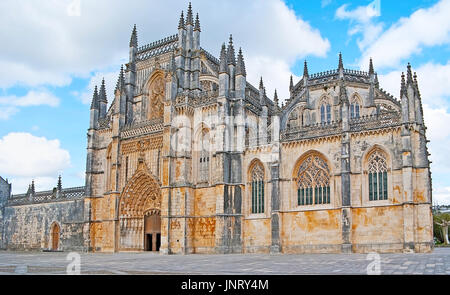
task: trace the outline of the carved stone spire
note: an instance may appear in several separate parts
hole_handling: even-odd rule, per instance
[[[220,62],[219,71],[220,73],[227,72],[227,55],[226,46],[224,42],[221,49],[220,58]]]
[[[411,69],[411,65],[412,64],[408,63],[407,70],[407,82],[406,80],[407,85],[412,84],[413,84],[413,78]]]
[[[406,89],[405,76],[403,71],[401,77],[401,82],[400,97],[401,98],[404,96],[402,95],[406,95]]]
[[[187,14],[186,21],[186,25],[191,25],[195,24],[193,22],[193,16],[191,2],[189,2],[189,4]]]
[[[290,79],[290,88],[289,86],[290,91],[292,91],[294,87],[293,81],[293,77],[291,74]]]
[[[194,29],[194,31],[201,31],[199,17],[199,16],[197,12],[196,17]]]
[[[30,190],[31,194],[33,194],[34,196],[35,192],[35,184],[33,179],[31,185]]]
[[[106,92],[105,81],[103,77],[102,82],[100,89],[99,96],[99,101],[102,102],[107,102],[107,97]]]
[[[227,60],[228,64],[236,65],[235,52],[233,44],[232,35],[230,35],[229,42],[227,50]]]
[[[58,180],[57,186],[57,190],[60,191],[62,190],[62,182],[61,175],[59,175]]]
[[[261,76],[260,81],[259,88],[260,90],[264,89],[263,80]]]
[[[339,71],[341,68],[342,70],[344,69],[343,62],[342,54],[340,51],[339,56],[339,62],[338,67]]]
[[[99,104],[98,91],[97,86],[95,86],[92,100],[91,104],[91,108],[90,108],[91,110],[95,109],[99,109]]]
[[[370,75],[374,74],[374,70],[372,58],[370,58],[369,69],[369,75]]]
[[[130,44],[129,45],[130,47],[134,47],[136,48],[138,47],[138,43],[137,34],[136,23],[134,26],[130,40]]]
[[[185,24],[183,11],[182,10],[179,22],[178,29],[185,29]]]
[[[236,75],[241,75],[246,76],[246,71],[245,64],[242,52],[242,50],[240,47],[238,54],[236,69]]]
[[[309,75],[307,62],[305,59],[304,66],[304,71],[303,76],[307,78],[309,77]]]
[[[277,91],[275,88],[274,98],[274,102],[276,107],[279,108],[279,101],[277,93]]]
[[[375,73],[375,85],[378,89],[379,87],[379,82],[377,73]]]

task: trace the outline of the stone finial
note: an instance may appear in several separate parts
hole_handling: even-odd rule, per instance
[[[230,34],[229,42],[227,50],[227,60],[228,64],[236,65],[235,52],[233,44],[232,35]]]
[[[244,59],[242,52],[242,50],[240,47],[238,54],[236,69],[236,75],[241,75],[246,76],[246,71]]]
[[[305,59],[304,64],[304,71],[303,76],[307,78],[309,77],[309,75],[307,62]]]
[[[35,184],[33,179],[30,187],[30,191],[32,195],[33,194],[34,196],[35,192]]]
[[[183,11],[182,10],[179,22],[178,29],[185,29],[185,24]]]
[[[90,108],[91,110],[95,109],[99,109],[99,105],[98,94],[97,86],[95,86],[92,100],[91,104],[91,108]]]
[[[401,98],[404,96],[402,95],[406,95],[406,88],[405,77],[404,72],[402,72],[401,79],[400,97]]]
[[[57,191],[62,191],[62,184],[61,175],[59,175],[58,180],[57,187]]]
[[[125,80],[124,76],[123,65],[121,65],[121,69],[119,75],[118,80],[116,84],[115,92],[119,91],[117,90],[122,90],[125,84]]]
[[[379,87],[379,82],[377,73],[375,73],[375,85],[378,89]]]
[[[293,81],[293,77],[291,74],[290,79],[290,85],[289,89],[292,91],[294,87]]]
[[[264,88],[263,80],[261,76],[259,86],[260,91],[261,90],[265,89]]]
[[[191,2],[189,2],[188,11],[187,9],[186,25],[192,25],[194,24],[193,20],[193,16]]]
[[[134,26],[130,40],[130,44],[129,45],[130,47],[134,47],[136,48],[138,47],[138,43],[137,34],[136,23]]]
[[[100,89],[99,96],[99,101],[102,102],[106,102],[107,104],[107,97],[106,92],[105,81],[103,77],[102,82]]]
[[[278,106],[279,108],[279,101],[277,93],[277,91],[275,88],[274,98],[274,102],[277,108]]]
[[[199,32],[201,31],[199,17],[198,12],[196,15],[195,25],[194,27],[194,31],[199,31]]]
[[[340,51],[339,56],[339,60],[338,69],[344,69],[343,62],[342,54]]]
[[[374,73],[374,69],[373,62],[372,58],[370,58],[369,67],[369,75],[375,74]]]
[[[413,82],[412,72],[411,68],[411,64],[409,63],[408,62],[407,71],[407,82],[406,80],[407,85],[412,84]]]
[[[227,72],[227,54],[226,47],[225,43],[223,43],[220,54],[220,62],[219,71],[220,73]]]

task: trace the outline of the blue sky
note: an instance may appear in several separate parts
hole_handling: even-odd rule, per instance
[[[120,65],[127,62],[129,40],[133,24],[137,25],[140,46],[176,33],[181,10],[186,10],[187,2],[178,0],[156,1],[59,0],[23,1],[5,0],[0,3],[0,39],[8,40],[0,50],[0,175],[12,180],[14,193],[22,193],[34,178],[38,189],[50,189],[56,185],[57,176],[62,173],[64,186],[83,186],[90,100],[93,89],[105,77],[110,101]],[[373,57],[382,87],[398,97],[401,73],[409,61],[417,72],[422,95],[431,153],[435,203],[450,203],[450,160],[444,156],[450,152],[450,132],[446,127],[450,122],[450,17],[450,0],[368,1],[350,1],[328,0],[316,1],[296,0],[271,0],[225,1],[193,0],[192,4],[194,11],[199,13],[202,30],[202,46],[217,57],[222,43],[232,34],[236,46],[243,48],[249,79],[255,86],[262,75],[269,95],[276,89],[281,99],[287,98],[290,74],[297,80],[302,76],[304,59],[308,61],[310,73],[337,68],[338,53],[342,51],[345,67],[367,71],[369,57]]]

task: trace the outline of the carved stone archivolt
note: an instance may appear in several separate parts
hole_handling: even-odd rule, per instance
[[[120,201],[120,211],[119,209],[120,218],[142,218],[146,212],[152,209],[156,209],[160,210],[161,204],[161,195],[160,186],[155,177],[149,173],[146,165],[141,158],[138,168],[134,176],[129,180],[122,193]]]

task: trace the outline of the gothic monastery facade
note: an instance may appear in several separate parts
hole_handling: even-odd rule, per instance
[[[417,78],[408,64],[406,75],[402,75],[400,98],[395,98],[381,88],[371,60],[367,72],[345,69],[341,54],[334,70],[309,75],[306,61],[302,79],[294,84],[291,76],[290,95],[281,106],[276,93],[272,99],[266,94],[262,78],[257,88],[247,81],[243,50],[235,50],[232,38],[222,45],[218,59],[202,48],[200,23],[190,5],[185,16],[181,14],[176,35],[139,47],[135,26],[129,44],[129,61],[121,70],[112,102],[108,103],[104,82],[94,92],[90,113],[90,126],[87,133],[86,184],[82,187],[64,189],[60,179],[53,191],[35,192],[33,183],[26,194],[11,195],[11,184],[0,177],[0,247],[5,249],[68,250],[103,252],[132,251],[158,251],[164,254],[215,253],[309,253],[428,252],[433,249],[432,196],[430,165],[421,99]]]

